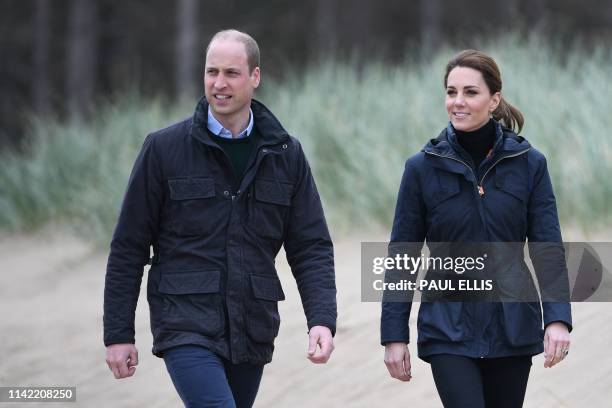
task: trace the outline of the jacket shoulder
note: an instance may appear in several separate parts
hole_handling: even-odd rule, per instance
[[[297,137],[290,135],[288,135],[288,139],[289,143],[288,144],[292,147],[301,147],[301,143]]]
[[[173,144],[181,140],[190,134],[193,118],[187,118],[183,120],[161,129],[155,131],[149,134],[148,137],[153,143],[165,146],[169,144]]]
[[[546,158],[544,154],[540,151],[532,146],[528,153],[528,155],[530,162],[532,161],[536,163],[544,163],[546,162]]]
[[[306,157],[303,146],[297,137],[290,135],[289,134],[286,142],[288,151],[291,153],[291,157],[295,158]]]
[[[426,159],[426,153],[422,151],[419,152],[409,157],[405,162],[405,168],[408,169],[418,170],[421,169],[427,164]]]
[[[547,168],[547,160],[544,154],[540,151],[532,146],[531,147],[527,154],[527,160],[529,168],[530,173],[536,174],[541,172]]]

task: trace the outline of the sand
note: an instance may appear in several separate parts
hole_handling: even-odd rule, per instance
[[[0,327],[1,362],[0,367],[0,386],[77,386],[77,403],[30,403],[25,406],[112,407],[175,407],[182,406],[162,362],[150,353],[152,343],[144,285],[137,310],[136,329],[140,363],[134,378],[115,380],[105,363],[105,351],[102,341],[102,297],[107,254],[68,234],[49,230],[33,235],[0,236],[0,293],[2,317]],[[411,344],[413,380],[406,384],[390,378],[383,362],[384,349],[378,344],[380,304],[360,302],[360,240],[376,240],[369,236],[346,236],[335,241],[336,252],[339,319],[335,351],[327,365],[314,365],[306,359],[307,336],[304,318],[296,286],[282,253],[278,257],[277,266],[287,298],[279,307],[282,321],[273,362],[266,367],[255,407],[441,407],[428,365],[416,358],[416,349]],[[612,303],[582,303],[573,305],[574,323],[571,352],[566,360],[552,369],[543,369],[543,356],[535,356],[524,407],[611,407],[612,400]],[[416,307],[411,318],[411,334],[416,335]],[[0,403],[0,407],[25,405]]]

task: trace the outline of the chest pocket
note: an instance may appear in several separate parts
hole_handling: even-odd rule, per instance
[[[432,193],[432,207],[436,207],[452,197],[458,194],[460,190],[459,179],[460,176],[456,174],[440,171],[437,173],[438,189]]]
[[[168,185],[170,193],[171,209],[170,208],[171,223],[173,231],[179,235],[199,235],[205,233],[211,229],[214,218],[212,212],[215,202],[215,186],[213,177],[187,177],[183,178],[168,179]]]
[[[424,196],[429,214],[434,214],[448,208],[449,205],[452,206],[452,198],[457,195],[460,191],[459,177],[463,177],[460,175],[439,170],[437,170],[426,187]]]
[[[275,179],[269,178],[255,178],[249,200],[249,214],[248,223],[255,231],[259,235],[265,238],[276,239],[282,238],[291,203],[291,198],[293,194],[293,184]]]
[[[529,193],[527,170],[520,165],[520,158],[502,160],[495,169],[494,180],[490,180],[488,185],[485,184],[485,206],[494,223],[490,223],[490,228],[495,228],[498,236],[505,237],[504,240],[509,240],[519,241],[523,240],[527,232],[528,222],[528,213]]]
[[[519,202],[524,206],[526,206],[528,201],[528,189],[526,175],[528,173],[521,174],[520,169],[513,166],[506,166],[500,163],[495,170],[495,185],[497,189],[503,192],[508,196]]]
[[[425,203],[427,211],[426,221],[427,235],[428,239],[434,241],[452,241],[460,232],[470,227],[473,223],[473,208],[472,204],[473,196],[471,192],[462,189],[462,182],[467,185],[464,174],[453,173],[439,169],[436,169],[434,173],[426,180],[427,184],[423,186]]]

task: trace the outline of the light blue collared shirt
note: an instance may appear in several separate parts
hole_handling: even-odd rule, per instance
[[[231,131],[223,127],[223,126],[213,115],[209,105],[208,112],[208,116],[207,127],[209,131],[216,135],[220,137],[231,139],[233,138]],[[246,128],[235,137],[238,138],[243,138],[249,136],[253,128],[253,114],[251,108],[249,111],[249,122]]]

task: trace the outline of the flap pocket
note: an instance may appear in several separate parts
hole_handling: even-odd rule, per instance
[[[196,199],[211,198],[215,196],[214,181],[213,177],[188,177],[190,178],[169,179],[168,182],[170,193],[170,198],[173,200],[185,200]]]
[[[161,293],[177,295],[185,294],[210,293],[218,293],[220,288],[220,277],[221,273],[218,269],[211,271],[186,272],[162,274],[160,283],[158,289]]]
[[[258,299],[274,301],[281,301],[286,299],[280,282],[278,278],[258,275],[251,275],[250,278],[253,291],[254,297]]]
[[[495,175],[495,184],[497,188],[515,197],[524,203],[527,203],[528,190],[527,185],[527,180],[523,175],[519,173],[518,169],[509,167],[499,166],[497,167]]]
[[[432,194],[432,206],[435,207],[440,203],[457,194],[460,192],[459,175],[438,170],[437,172],[438,183],[438,187]]]
[[[254,184],[254,190],[255,198],[259,201],[286,206],[290,206],[293,192],[293,184],[273,179],[268,179],[256,178]]]

